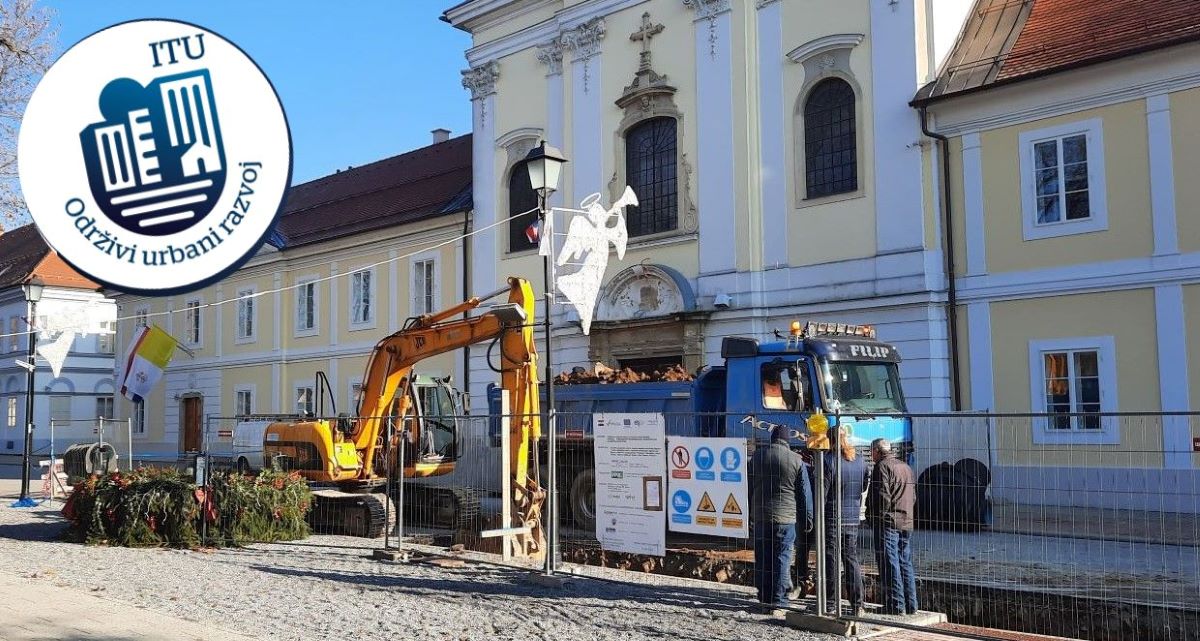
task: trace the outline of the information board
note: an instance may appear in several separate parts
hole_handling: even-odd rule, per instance
[[[664,419],[660,413],[597,413],[593,419],[594,450],[596,469],[596,537],[604,550],[661,556],[665,555],[665,504],[666,496],[665,473],[666,462]]]
[[[725,438],[671,437],[667,443],[669,466],[668,505],[670,531],[742,538],[748,537],[748,501],[747,444],[744,439]]]

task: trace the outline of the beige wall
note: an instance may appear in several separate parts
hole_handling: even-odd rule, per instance
[[[991,304],[992,351],[997,409],[1002,412],[1029,412],[1031,408],[1030,392],[1029,341],[1042,339],[1093,336],[1114,336],[1117,366],[1118,411],[1157,411],[1160,407],[1153,289],[1142,289],[1107,293],[1065,296],[1028,300],[996,302]],[[1034,445],[1028,418],[999,421],[997,428],[1001,460],[1007,464],[1040,465],[1142,467],[1162,467],[1162,425],[1156,420],[1122,419],[1120,445]]]
[[[1171,133],[1174,157],[1176,209],[1178,228],[1179,249],[1182,253],[1200,251],[1200,199],[1200,180],[1195,180],[1196,168],[1200,167],[1200,102],[1200,88],[1170,94],[1171,124]]]
[[[1138,100],[984,132],[981,136],[985,218],[987,226],[986,251],[988,271],[992,273],[1033,269],[1145,256],[1152,254],[1153,240],[1150,212],[1147,129],[1144,101]],[[1091,119],[1102,119],[1106,174],[1108,231],[1023,241],[1019,136],[1022,132]]]
[[[872,110],[871,39],[867,37],[852,50],[850,57],[851,82],[858,98],[857,127],[859,133],[858,162],[858,192],[814,200],[805,200],[805,182],[801,174],[803,151],[801,145],[803,101],[808,91],[820,78],[806,78],[803,65],[787,63],[784,68],[783,95],[785,103],[785,135],[787,142],[787,192],[792,211],[789,220],[789,263],[798,266],[873,256],[876,249],[876,205],[873,188],[874,177],[873,130]],[[856,2],[829,3],[818,0],[804,0],[781,4],[784,25],[803,25],[802,29],[784,31],[783,47],[786,52],[813,39],[830,34],[869,32],[869,4]]]

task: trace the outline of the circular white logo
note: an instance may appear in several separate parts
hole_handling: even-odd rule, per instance
[[[282,204],[291,176],[291,141],[286,117],[272,85],[255,62],[229,40],[198,26],[172,20],[143,20],[116,25],[95,33],[72,47],[49,69],[31,97],[20,130],[18,160],[21,185],[28,208],[40,232],[61,257],[90,279],[126,292],[155,295],[180,293],[204,287],[236,269],[260,247]]]

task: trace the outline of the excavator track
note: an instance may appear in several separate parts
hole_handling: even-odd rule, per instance
[[[382,536],[387,525],[387,514],[395,508],[386,505],[388,498],[383,494],[364,492],[347,492],[329,489],[313,491],[313,508],[309,514],[309,522],[315,533],[377,538]]]
[[[481,506],[480,495],[475,489],[467,487],[447,487],[405,482],[404,487],[404,505],[406,522],[410,525],[469,531],[480,529]]]

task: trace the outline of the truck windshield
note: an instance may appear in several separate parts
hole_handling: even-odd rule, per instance
[[[838,400],[845,411],[868,413],[900,413],[906,411],[900,385],[897,366],[893,363],[833,362],[828,364],[830,389],[828,390],[831,400]]]

